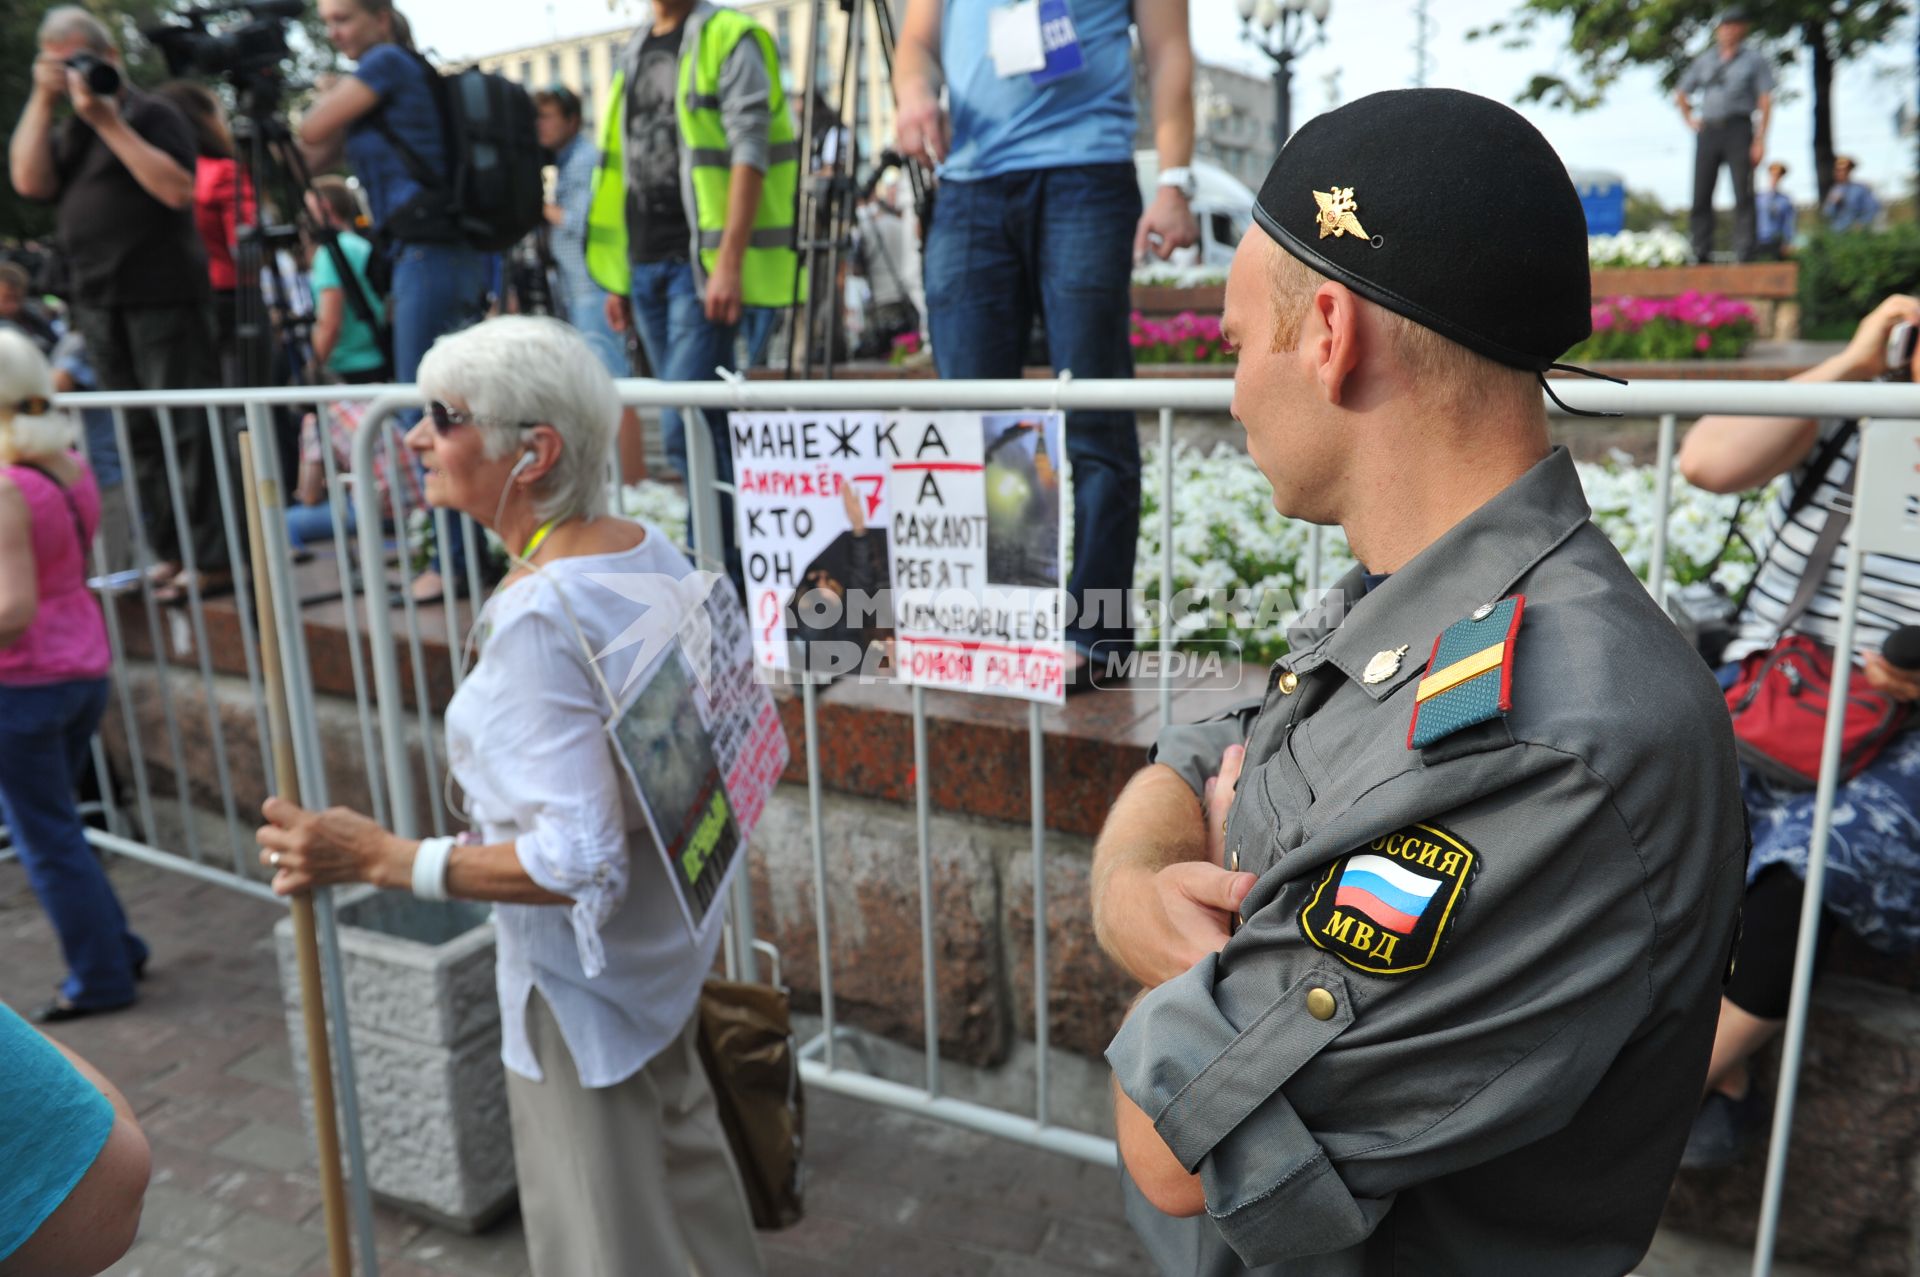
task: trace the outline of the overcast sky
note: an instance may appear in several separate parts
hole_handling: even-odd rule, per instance
[[[1611,170],[1625,176],[1631,188],[1652,190],[1669,206],[1691,201],[1691,137],[1650,71],[1623,76],[1600,109],[1582,115],[1532,106],[1522,109],[1550,139],[1570,168]],[[1295,63],[1294,110],[1296,124],[1328,107],[1330,77],[1337,73],[1338,101],[1414,83],[1414,0],[1333,0],[1324,44]],[[447,58],[466,58],[623,25],[643,11],[641,0],[522,0],[512,4],[476,4],[471,0],[400,0],[421,42]],[[1911,20],[1897,28],[1893,41],[1866,59],[1845,66],[1836,78],[1835,145],[1861,159],[1860,177],[1886,196],[1910,192],[1919,142],[1898,136],[1893,115],[1914,93],[1915,28]],[[1429,84],[1473,89],[1510,103],[1532,74],[1555,66],[1565,26],[1544,25],[1533,48],[1507,51],[1493,41],[1468,42],[1466,31],[1512,13],[1514,0],[1434,0]],[[1803,60],[1783,72],[1769,148],[1791,166],[1787,189],[1803,202],[1812,195],[1810,90]],[[1272,64],[1238,40],[1240,24],[1232,0],[1191,0],[1194,41],[1200,59],[1266,75]],[[1722,203],[1731,201],[1722,178]]]

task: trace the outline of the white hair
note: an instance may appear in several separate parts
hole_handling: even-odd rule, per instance
[[[620,408],[613,380],[579,332],[557,319],[530,316],[500,316],[438,339],[421,361],[416,378],[422,394],[431,399],[457,399],[472,413],[489,458],[499,458],[523,446],[523,425],[549,424],[563,440],[558,462],[531,487],[535,513],[542,520],[598,516],[607,513],[607,484],[612,444]]]
[[[89,11],[76,5],[66,5],[51,9],[45,14],[38,30],[38,44],[45,45],[81,41],[93,53],[104,56],[115,52],[115,44],[107,27]]]
[[[53,396],[52,373],[45,357],[32,341],[15,329],[0,324],[0,463],[59,455],[78,444],[80,434],[72,418],[62,411],[51,411],[37,416],[13,415],[12,406],[24,399]]]

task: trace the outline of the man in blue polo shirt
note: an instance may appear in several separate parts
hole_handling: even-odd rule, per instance
[[[938,165],[940,184],[923,260],[930,335],[942,378],[1018,378],[1036,311],[1044,321],[1052,367],[1084,379],[1132,376],[1129,288],[1133,261],[1149,250],[1164,258],[1197,238],[1192,212],[1193,70],[1186,0],[1135,5],[1125,0],[1030,0],[908,0],[899,36],[894,80],[900,151]],[[1077,616],[1068,630],[1081,659],[1125,650],[1132,640],[1124,594],[1132,585],[1139,517],[1141,460],[1131,412],[1069,413],[1067,442],[1074,487],[1073,569],[1068,585]],[[1130,28],[1137,21],[1151,99],[1161,184],[1143,214],[1133,157],[1135,126]],[[944,83],[952,118],[938,105]],[[1074,672],[1068,686],[1086,686],[1084,673]]]

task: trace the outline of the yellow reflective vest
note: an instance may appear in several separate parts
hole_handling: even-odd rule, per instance
[[[695,269],[702,283],[715,266],[725,225],[731,177],[731,150],[724,126],[719,93],[722,69],[742,39],[756,39],[765,62],[769,85],[769,152],[762,190],[742,267],[742,302],[751,307],[783,307],[795,304],[806,288],[797,266],[794,215],[800,165],[799,149],[772,37],[744,13],[702,3],[688,16],[678,64],[676,99],[682,191],[692,232]],[[589,274],[600,287],[619,296],[629,296],[631,281],[627,227],[627,168],[624,153],[629,65],[623,57],[609,89],[587,226],[586,259]]]

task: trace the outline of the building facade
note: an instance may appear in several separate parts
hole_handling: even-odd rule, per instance
[[[1194,81],[1195,157],[1218,165],[1251,188],[1259,190],[1277,151],[1275,133],[1277,114],[1275,92],[1271,79],[1212,64],[1196,63]],[[1152,110],[1144,75],[1136,63],[1137,147],[1150,150],[1154,145]]]

